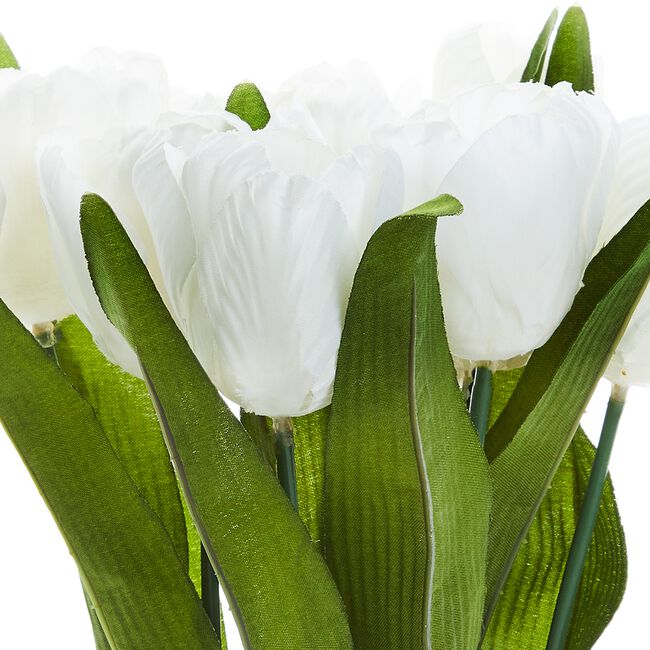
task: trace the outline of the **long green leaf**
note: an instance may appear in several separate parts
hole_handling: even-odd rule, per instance
[[[52,513],[78,565],[85,588],[111,647],[126,650],[149,648],[176,650],[181,647],[215,648],[216,637],[174,546],[158,517],[147,504],[122,465],[90,406],[76,391],[55,363],[0,301],[0,417]]]
[[[188,546],[186,526],[177,482],[155,413],[144,382],[126,373],[108,361],[95,345],[90,334],[78,318],[71,316],[58,323],[59,339],[56,348],[59,365],[79,393],[92,407],[102,427],[124,467],[147,503],[158,516],[172,539],[181,563],[188,568]]]
[[[522,75],[521,82],[540,82],[545,60],[550,39],[558,17],[558,11],[556,7],[552,12],[546,22],[535,43],[526,66]]]
[[[594,80],[589,33],[586,17],[582,9],[576,5],[568,9],[559,26],[550,56],[545,83],[551,86],[563,81],[569,81],[576,92],[583,91],[594,92]]]
[[[18,62],[9,46],[4,37],[0,33],[0,69],[9,68],[20,69]]]
[[[185,495],[203,543],[223,587],[228,595],[247,648],[350,648],[351,642],[343,606],[326,566],[249,435],[222,400],[169,315],[133,245],[110,207],[97,195],[86,195],[81,202],[81,228],[91,275],[104,310],[139,355],[150,386]]]
[[[436,216],[459,213],[462,208],[455,199],[443,195],[405,216],[386,222],[370,240],[356,275],[342,337],[327,437],[326,462],[326,556],[347,606],[356,648],[444,649],[477,648],[483,609],[486,546],[491,497],[487,465],[465,407],[447,345],[437,277],[434,240]]]
[[[556,474],[514,563],[482,646],[483,650],[518,650],[523,647],[533,650],[545,650],[556,600],[595,450],[583,432],[579,429]],[[591,647],[611,619],[623,596],[627,572],[625,541],[611,481],[608,477],[600,508],[593,539],[588,556],[570,632],[567,650],[585,650]],[[492,419],[496,418],[511,394],[522,371],[495,372],[493,382]]]
[[[584,286],[578,294],[571,310],[548,343],[533,354],[510,401],[495,426],[501,421],[523,422],[505,434],[516,433],[492,462],[491,469],[495,490],[495,500],[490,536],[486,622],[490,616],[521,544],[578,425],[579,420],[645,286],[650,273],[650,227],[650,203],[647,203],[589,266],[584,278]]]
[[[232,91],[227,101],[226,110],[238,116],[250,126],[252,130],[258,130],[264,128],[268,123],[270,119],[270,114],[266,103],[261,93],[255,84],[249,82],[245,82],[237,85]]]

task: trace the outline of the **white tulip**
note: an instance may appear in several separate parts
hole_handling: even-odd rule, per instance
[[[0,235],[0,296],[19,317],[28,324],[60,318],[70,313],[71,309],[60,282],[49,239],[43,205],[39,192],[35,159],[38,146],[44,141],[62,144],[90,137],[95,138],[113,128],[135,128],[147,124],[169,105],[169,91],[164,70],[157,60],[149,56],[132,54],[119,55],[106,51],[97,51],[83,61],[79,69],[63,68],[44,76],[13,70],[0,70],[0,140],[4,149],[0,158],[0,178],[6,194],[6,208]]]
[[[615,176],[608,203],[605,221],[600,237],[600,246],[604,245],[623,227],[642,205],[650,199],[650,116],[646,115],[624,121],[621,125],[621,143]],[[615,384],[626,388],[633,385],[650,385],[650,291],[646,290],[634,312],[631,319],[606,371],[606,377]]]
[[[133,167],[147,147],[164,140],[176,121],[188,122],[194,120],[193,127],[202,135],[217,129],[224,130],[237,121],[221,110],[221,114],[194,115],[176,114],[163,115],[156,121],[168,125],[166,129],[113,130],[103,135],[102,139],[87,139],[64,144],[50,144],[44,147],[38,158],[38,169],[41,192],[47,215],[54,260],[71,308],[91,332],[97,345],[107,357],[131,374],[140,375],[140,369],[134,353],[116,329],[107,319],[96,295],[88,271],[79,224],[79,205],[84,193],[93,192],[101,195],[115,211],[147,266],[150,274],[173,313],[172,298],[167,295],[154,243],[133,185]]]
[[[485,85],[454,98],[447,106],[428,105],[406,126],[385,128],[378,137],[395,148],[405,167],[407,207],[444,192],[455,195],[465,207],[460,217],[440,220],[437,235],[438,261],[444,310],[451,351],[456,357],[474,362],[504,362],[526,354],[546,342],[570,307],[597,242],[618,144],[618,127],[600,99],[584,93],[576,95],[567,83],[550,88],[542,84],[514,84]]]
[[[205,310],[200,320],[203,331],[191,331],[189,341],[217,387],[230,399],[252,412],[273,416],[295,416],[311,412],[329,404],[344,314],[353,276],[367,239],[380,223],[399,212],[403,199],[401,169],[394,155],[379,146],[359,146],[340,157],[327,139],[314,139],[297,124],[288,127],[274,118],[264,130],[210,135],[201,141],[178,133],[177,142],[158,145],[142,157],[135,170],[135,184],[156,244],[162,267],[170,270],[166,282],[169,292],[177,295],[178,320],[193,320],[192,312]]]

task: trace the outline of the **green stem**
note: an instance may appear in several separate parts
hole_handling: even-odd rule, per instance
[[[293,426],[290,418],[286,417],[273,418],[273,428],[276,437],[275,446],[276,453],[277,473],[278,479],[287,496],[291,502],[295,510],[298,511],[298,501],[297,486],[295,462],[293,430]]]
[[[219,640],[219,645],[221,645],[221,623],[219,593],[219,584],[203,544],[201,544],[201,597],[204,608],[211,622]]]
[[[492,373],[488,367],[481,366],[476,368],[471,389],[469,408],[471,420],[477,430],[481,446],[484,445],[487,432],[492,392]]]
[[[570,551],[565,568],[548,639],[547,650],[564,650],[573,614],[574,607],[593,533],[607,476],[607,470],[618,426],[625,402],[625,392],[615,385],[608,405],[598,445]]]

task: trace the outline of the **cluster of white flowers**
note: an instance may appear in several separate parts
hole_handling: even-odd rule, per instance
[[[343,319],[355,269],[374,230],[386,220],[444,192],[456,196],[465,207],[462,217],[439,220],[437,239],[440,278],[450,347],[460,365],[512,363],[546,342],[570,307],[589,261],[650,195],[650,117],[618,124],[598,96],[573,92],[569,85],[518,84],[526,56],[507,39],[482,28],[468,30],[446,42],[437,59],[433,94],[411,117],[400,114],[373,75],[363,65],[311,69],[289,80],[279,91],[264,94],[272,118],[265,128],[255,131],[226,109],[223,98],[193,98],[170,91],[162,66],[150,56],[96,52],[79,66],[40,76],[15,70],[0,70],[0,296],[27,325],[78,313],[105,354],[133,374],[139,372],[136,357],[102,312],[87,270],[79,227],[79,201],[84,192],[97,192],[111,204],[137,247],[167,305],[213,382],[226,396],[250,411],[271,416],[300,415],[325,406],[330,400]],[[609,370],[610,379],[618,384],[650,383],[650,298],[644,298]]]

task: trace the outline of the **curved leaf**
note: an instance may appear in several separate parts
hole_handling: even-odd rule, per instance
[[[549,59],[549,63],[545,81],[547,85],[552,86],[563,81],[569,81],[576,92],[583,91],[594,92],[594,81],[589,34],[586,18],[582,9],[577,6],[573,6],[568,9],[559,26]]]
[[[144,500],[122,465],[88,403],[77,393],[61,370],[4,305],[0,304],[0,417],[52,513],[78,565],[84,586],[111,647],[132,650],[152,647],[171,650],[186,647],[210,649],[216,646],[216,636],[170,538],[157,516]]]
[[[167,311],[143,263],[113,211],[99,196],[86,194],[81,205],[81,228],[91,275],[105,312],[137,352],[150,386],[183,491],[208,556],[229,599],[245,645],[250,648],[307,648],[311,647],[350,648],[351,643],[342,603],[323,561],[251,438],[218,394]]]
[[[356,274],[341,343],[327,438],[326,458],[325,553],[347,607],[356,648],[402,648],[476,648],[479,638],[483,607],[486,540],[490,508],[490,487],[486,462],[460,392],[445,335],[435,259],[435,216],[458,213],[462,206],[454,199],[445,195],[383,225],[371,239]]]
[[[615,238],[591,261],[584,278],[584,286],[576,297],[572,308],[547,344],[533,354],[509,402],[492,429],[498,437],[496,448],[504,447],[491,464],[495,495],[488,556],[488,597],[486,609],[486,623],[490,617],[513,562],[578,425],[580,417],[647,283],[650,272],[650,203],[647,203]]]
[[[558,17],[558,11],[556,7],[550,15],[538,37],[531,52],[530,56],[521,78],[522,83],[533,81],[534,82],[540,82],[548,47],[549,42]]]

